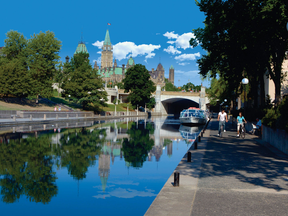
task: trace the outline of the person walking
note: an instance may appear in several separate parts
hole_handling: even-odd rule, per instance
[[[58,110],[61,111],[61,107],[59,106]]]
[[[57,107],[55,105],[54,111],[57,111]]]
[[[217,119],[219,122],[218,136],[220,136],[221,126],[223,126],[224,132],[226,132],[225,127],[225,121],[228,122],[227,114],[223,108],[221,112],[219,112],[218,117],[218,119]]]

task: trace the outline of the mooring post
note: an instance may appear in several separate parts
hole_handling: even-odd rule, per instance
[[[198,141],[201,142],[201,136],[198,136]]]
[[[174,186],[179,186],[180,177],[180,173],[177,171],[175,171],[174,174]]]
[[[197,140],[195,140],[194,145],[194,149],[197,149],[198,145],[197,147],[198,143],[197,145]]]
[[[188,151],[187,156],[187,162],[191,162],[191,159],[192,155],[190,151]]]

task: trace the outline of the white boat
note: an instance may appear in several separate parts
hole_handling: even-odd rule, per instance
[[[191,107],[187,109],[184,109],[180,114],[180,119],[179,117],[180,123],[185,124],[204,124],[208,121],[207,120],[206,114],[204,110],[200,110],[199,108]]]

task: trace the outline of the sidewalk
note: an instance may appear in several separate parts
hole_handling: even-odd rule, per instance
[[[185,158],[181,161],[176,169],[180,172],[180,187],[172,187],[173,178],[171,176],[146,213],[146,215],[194,215],[198,216],[211,215],[231,215],[235,216],[258,215],[268,215],[279,216],[288,215],[288,156],[280,152],[272,146],[266,147],[261,145],[255,141],[255,136],[248,135],[243,139],[236,138],[236,132],[235,128],[231,128],[231,123],[227,123],[227,131],[222,138],[217,137],[218,121],[211,121],[197,150],[192,150],[193,163],[187,163]]]

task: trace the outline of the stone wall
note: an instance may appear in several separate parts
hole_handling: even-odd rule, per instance
[[[263,141],[267,142],[278,149],[286,154],[288,154],[288,135],[285,130],[280,130],[278,129],[274,130],[268,127],[263,125],[262,138]]]

